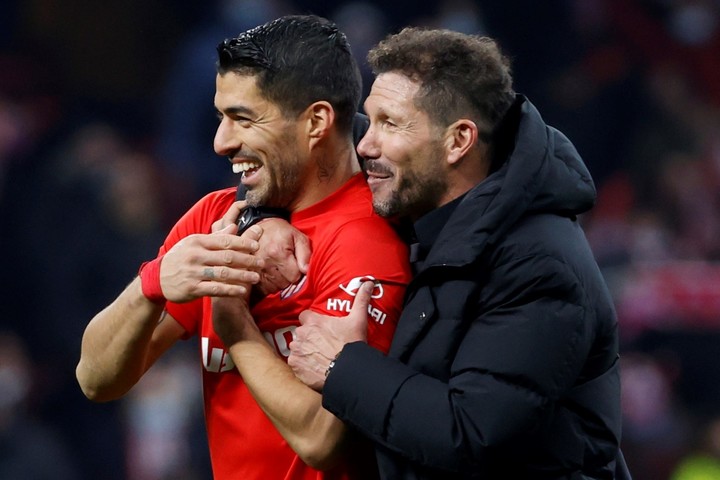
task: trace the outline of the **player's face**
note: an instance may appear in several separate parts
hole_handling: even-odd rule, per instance
[[[366,159],[365,163],[368,175],[368,183],[372,191],[374,208],[381,216],[407,215],[416,218],[442,204],[441,200],[448,190],[444,143],[441,130],[431,124],[429,116],[414,105],[414,98],[421,86],[404,75],[393,72],[380,74],[375,81],[364,105],[371,123],[368,131],[358,145],[358,153]]]
[[[220,121],[214,140],[215,153],[228,157],[235,173],[242,174],[241,181],[247,188],[246,200],[249,204],[289,208],[301,190],[305,160],[299,152],[304,151],[299,142],[298,121],[283,116],[279,106],[261,96],[254,76],[243,76],[230,72],[216,77],[215,107]]]

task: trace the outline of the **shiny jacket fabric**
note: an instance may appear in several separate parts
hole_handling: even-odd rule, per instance
[[[576,216],[592,207],[596,194],[592,179],[572,144],[563,134],[545,124],[534,106],[520,95],[514,108],[516,119],[505,126],[510,143],[496,170],[468,193],[452,214],[409,287],[406,302],[389,355],[385,357],[361,342],[345,346],[324,386],[323,406],[375,442],[380,470],[384,479],[613,479],[621,426],[617,323],[612,301]]]

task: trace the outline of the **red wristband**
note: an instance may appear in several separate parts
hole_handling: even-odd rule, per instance
[[[166,301],[161,288],[160,279],[160,266],[163,256],[160,256],[153,260],[145,262],[141,265],[138,273],[141,280],[142,293],[147,299],[156,304],[160,305],[164,305]]]

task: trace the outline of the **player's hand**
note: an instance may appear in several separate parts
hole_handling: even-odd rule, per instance
[[[338,354],[345,344],[357,341],[367,341],[367,324],[368,306],[374,286],[373,282],[367,281],[359,288],[350,312],[346,317],[339,317],[324,315],[308,310],[301,313],[299,318],[301,325],[295,331],[295,337],[290,346],[290,355],[288,359],[288,363],[298,378],[305,384],[318,391],[322,390],[325,382],[325,377],[329,364]]]
[[[252,317],[249,309],[247,296],[241,297],[212,297],[212,313],[213,329],[228,349],[237,342],[252,340],[262,342],[266,341],[260,332]]]
[[[217,232],[226,228],[231,225],[237,225],[238,219],[242,210],[248,205],[243,199],[239,201],[235,201],[221,219],[218,220],[213,223],[211,229],[212,232]]]
[[[182,239],[166,253],[161,263],[160,280],[163,293],[168,300],[180,303],[190,301],[203,296],[243,296],[248,294],[250,285],[261,281],[259,272],[265,265],[263,260],[254,254],[260,249],[258,241],[263,229],[253,226],[241,237],[236,236],[237,226],[230,224],[211,234],[195,234]]]
[[[264,260],[265,267],[261,271],[261,281],[253,288],[264,296],[281,290],[299,281],[307,272],[311,251],[309,239],[301,232],[283,219],[277,218],[262,219],[258,224],[264,232],[259,240],[259,248],[256,255]]]
[[[304,234],[283,219],[279,218],[267,218],[258,222],[263,231],[262,235],[259,239],[259,249],[255,254],[265,262],[265,267],[260,271],[261,277],[260,282],[254,287],[255,293],[264,296],[281,290],[299,281],[307,271],[311,253],[310,241]],[[236,224],[240,213],[248,204],[244,201],[236,201],[224,215],[221,219],[215,222],[212,227],[214,232],[220,230],[232,224]]]

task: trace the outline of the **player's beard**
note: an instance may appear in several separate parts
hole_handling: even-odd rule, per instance
[[[263,168],[263,181],[258,185],[248,190],[246,194],[246,200],[249,205],[256,206],[260,205],[279,208],[286,208],[294,202],[300,193],[304,175],[303,168],[304,160],[298,155],[297,140],[293,130],[287,128],[277,140],[277,146],[274,150],[272,159],[266,158]]]

